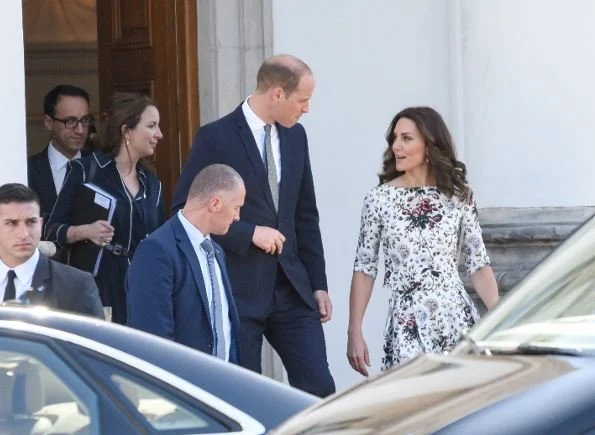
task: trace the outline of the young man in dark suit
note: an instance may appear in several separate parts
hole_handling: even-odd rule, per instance
[[[181,208],[186,201],[190,184],[196,173],[209,164],[221,162],[230,165],[242,176],[246,187],[246,200],[241,219],[232,225],[228,233],[217,239],[226,252],[231,281],[241,321],[240,338],[240,365],[261,372],[261,351],[264,335],[279,354],[287,371],[290,384],[318,396],[327,396],[335,391],[334,381],[329,371],[322,323],[331,319],[332,307],[328,294],[323,250],[306,134],[298,119],[309,110],[309,102],[315,88],[315,81],[311,70],[304,62],[290,55],[279,55],[266,60],[258,71],[256,91],[233,112],[218,120],[200,128],[174,194],[173,209]]]
[[[104,314],[97,287],[92,275],[49,259],[38,251],[42,227],[39,200],[35,192],[26,186],[16,183],[0,185],[0,300],[5,301],[17,300],[34,304],[40,304],[51,308],[104,318]]]
[[[42,217],[46,218],[51,212],[64,180],[69,161],[76,158],[80,157],[88,137],[89,130],[93,124],[93,119],[89,112],[89,96],[86,91],[78,87],[70,85],[58,85],[49,92],[44,99],[44,124],[50,135],[50,142],[42,151],[28,158],[28,186],[36,192],[40,199]]]
[[[238,219],[245,195],[244,183],[236,171],[227,165],[215,164],[202,169],[191,185],[185,207],[138,245],[126,278],[128,325],[175,341],[233,363],[238,363],[237,337],[239,321],[226,269],[224,254],[220,246],[211,240],[211,235],[225,235],[231,224]]]

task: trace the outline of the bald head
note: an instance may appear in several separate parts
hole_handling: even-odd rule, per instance
[[[188,201],[192,201],[197,200],[202,202],[217,194],[233,192],[244,185],[243,180],[236,170],[225,164],[213,164],[204,168],[198,173],[190,187],[188,197]]]
[[[294,56],[286,54],[281,54],[270,57],[262,64],[257,75],[257,85],[256,92],[263,93],[274,87],[281,87],[284,93],[288,96],[296,90],[301,79],[305,74],[312,75],[312,71],[306,63]]]
[[[195,178],[190,188],[187,201],[182,212],[187,220],[205,235],[209,234],[220,235],[226,234],[231,224],[239,220],[240,210],[244,203],[246,193],[244,183],[240,175],[228,165],[222,164],[212,164],[202,169]]]

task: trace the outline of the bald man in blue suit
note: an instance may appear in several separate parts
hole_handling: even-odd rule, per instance
[[[233,222],[239,219],[240,209],[244,202],[245,192],[243,181],[237,172],[228,166],[216,163],[205,168],[194,178],[185,207],[144,240],[137,249],[126,278],[128,325],[175,341],[234,363],[238,362],[238,338],[239,320],[226,269],[225,255],[220,246],[211,239],[211,235],[224,235]]]

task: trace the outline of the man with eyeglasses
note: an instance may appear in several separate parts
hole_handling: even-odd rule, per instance
[[[47,94],[44,99],[44,124],[50,135],[50,141],[47,147],[37,154],[28,158],[28,185],[40,196],[41,208],[41,214],[45,219],[51,212],[65,177],[69,161],[80,157],[88,137],[90,127],[93,125],[93,118],[89,112],[89,94],[84,90],[78,87],[70,85],[58,85]]]

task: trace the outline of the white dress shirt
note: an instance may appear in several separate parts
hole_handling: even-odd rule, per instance
[[[48,148],[48,156],[49,162],[51,169],[55,187],[57,195],[59,193],[63,184],[66,172],[67,165],[70,160],[55,148],[51,141]],[[79,150],[74,158],[80,158],[81,154]]]
[[[4,298],[5,291],[8,281],[7,275],[9,270],[14,270],[16,274],[15,280],[14,280],[17,300],[27,291],[31,288],[32,279],[39,259],[39,251],[36,249],[33,255],[28,260],[16,267],[12,268],[8,267],[5,263],[0,260],[0,300],[1,302]]]
[[[180,209],[178,216],[188,236],[196,254],[199,262],[206,288],[206,293],[209,307],[209,311],[211,310],[212,292],[212,285],[208,265],[207,254],[200,245],[206,237],[192,224],[185,218]],[[225,360],[229,362],[229,355],[231,340],[231,324],[229,316],[229,306],[221,273],[218,261],[215,261],[216,265],[216,278],[219,284],[221,305],[223,314],[222,318],[225,342],[227,344]],[[211,320],[213,316],[211,311]]]
[[[261,156],[264,162],[265,150],[265,146],[264,142],[265,136],[264,126],[267,124],[256,115],[249,105],[250,96],[242,105],[242,110],[259,150]],[[278,130],[274,122],[271,126],[271,145],[277,173],[277,181],[280,182],[281,178],[280,144]]]

